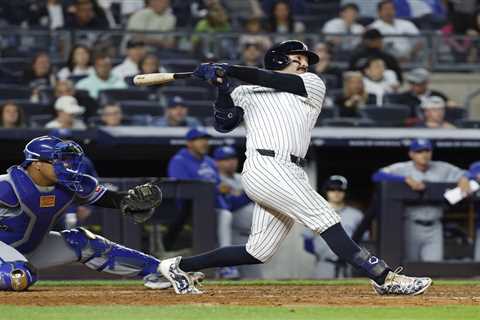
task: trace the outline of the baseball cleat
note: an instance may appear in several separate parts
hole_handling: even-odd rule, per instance
[[[161,262],[157,270],[170,282],[174,289],[177,294],[202,294],[203,292],[196,288],[193,278],[191,275],[183,271],[179,268],[179,264],[181,260],[181,257],[177,257],[173,258],[167,259]]]
[[[394,272],[390,271],[387,276],[383,285],[379,285],[372,281],[371,280],[374,291],[380,295],[418,295],[423,293],[432,283],[432,279],[427,277],[412,277],[399,274],[403,269],[402,267],[398,267]]]
[[[152,274],[148,275],[143,278],[144,282],[144,286],[150,289],[157,290],[161,290],[170,288],[172,285],[163,275],[154,273],[156,274]],[[204,280],[205,276],[206,275],[201,272],[190,272],[187,274],[191,277],[196,287],[198,285],[201,286],[201,282]]]

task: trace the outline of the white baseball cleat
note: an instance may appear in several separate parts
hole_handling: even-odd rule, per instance
[[[163,275],[158,273],[153,273],[155,274],[150,274],[146,276],[143,278],[144,282],[144,286],[150,289],[157,290],[163,290],[172,287],[172,285]],[[188,274],[191,276],[195,286],[200,285],[201,287],[201,282],[204,280],[205,276],[202,272],[189,272]]]
[[[201,294],[204,293],[195,287],[195,283],[193,277],[189,274],[183,271],[179,268],[179,264],[181,260],[180,256],[164,260],[159,264],[158,270],[171,284],[177,294]]]
[[[398,267],[394,272],[390,271],[387,276],[383,285],[379,285],[372,281],[371,281],[374,291],[380,295],[418,295],[423,293],[432,283],[432,279],[427,277],[412,277],[399,274],[403,269],[402,267]]]

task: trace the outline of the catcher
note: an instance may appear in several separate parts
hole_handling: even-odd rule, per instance
[[[84,152],[78,144],[72,141],[65,141],[53,136],[43,136],[31,140],[24,149],[25,159],[21,165],[10,167],[5,175],[0,175],[0,290],[24,291],[37,281],[37,270],[79,261],[92,269],[125,276],[144,276],[146,286],[152,288],[165,288],[171,284],[160,281],[161,276],[157,271],[160,262],[157,258],[125,247],[94,234],[83,228],[78,228],[57,232],[49,231],[70,204],[90,204],[107,208],[117,208],[125,215],[133,218],[136,222],[141,223],[149,218],[162,201],[162,192],[158,186],[150,184],[137,186],[125,193],[113,192],[98,184],[96,179],[81,172],[80,166]]]

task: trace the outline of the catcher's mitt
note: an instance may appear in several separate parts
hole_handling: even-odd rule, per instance
[[[154,214],[154,209],[160,205],[162,201],[162,192],[159,186],[147,183],[129,190],[126,196],[120,201],[120,209],[123,214],[130,216],[138,223],[142,223],[149,219]]]

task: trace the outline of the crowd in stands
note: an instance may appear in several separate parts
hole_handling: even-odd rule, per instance
[[[432,128],[454,128],[458,120],[467,116],[466,111],[444,94],[430,87],[429,64],[420,63],[425,51],[431,49],[420,35],[430,32],[441,36],[449,50],[452,62],[473,63],[480,61],[480,1],[474,0],[372,0],[366,1],[344,0],[192,0],[188,1],[162,0],[42,0],[0,1],[0,25],[6,30],[60,30],[76,31],[69,43],[57,46],[53,36],[47,41],[27,41],[20,36],[8,36],[8,32],[0,33],[0,84],[1,128],[35,127],[84,129],[90,126],[107,125],[193,126],[211,124],[211,104],[215,90],[196,80],[179,81],[168,87],[139,88],[133,86],[132,79],[136,74],[171,71],[192,71],[201,61],[225,61],[261,68],[264,53],[273,43],[294,37],[307,42],[320,58],[320,62],[309,70],[324,78],[328,88],[324,114],[316,125],[335,125],[335,119],[342,118],[341,125],[414,126]],[[121,31],[110,35],[95,30]],[[370,121],[359,122],[355,119],[366,119]]]

